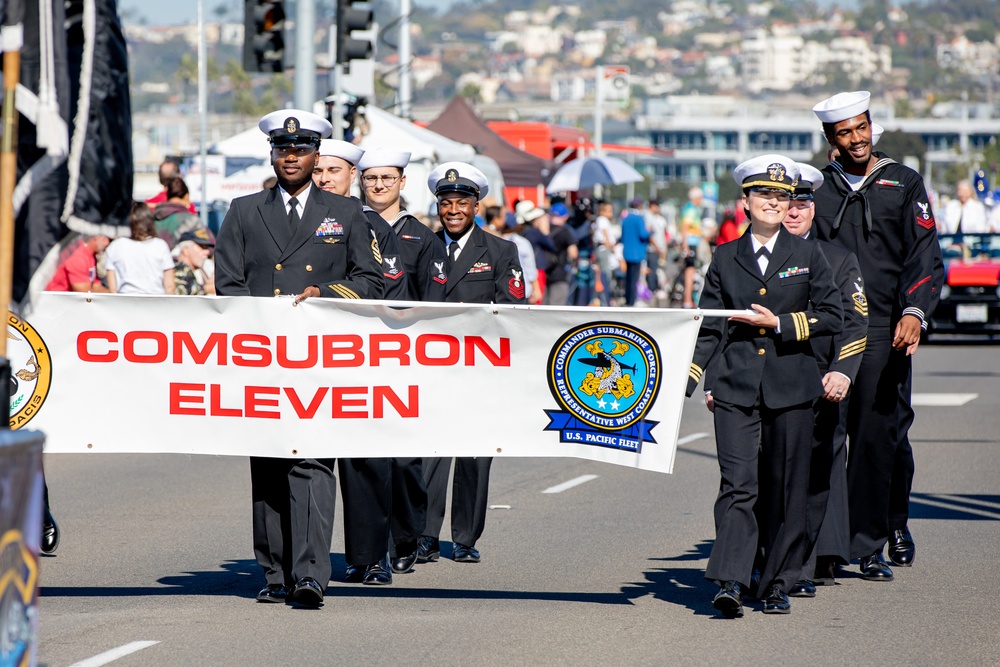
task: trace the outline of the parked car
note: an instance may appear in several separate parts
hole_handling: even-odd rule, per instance
[[[932,315],[928,329],[929,333],[951,333],[1000,335],[1000,234],[941,234],[939,240],[944,262],[945,279],[939,304]]]

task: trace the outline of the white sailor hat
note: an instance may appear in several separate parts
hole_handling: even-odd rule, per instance
[[[839,93],[815,105],[812,110],[822,123],[837,123],[854,117],[864,113],[869,110],[871,93],[867,91],[856,91]]]
[[[332,125],[327,119],[307,111],[296,109],[283,109],[269,113],[262,117],[258,124],[259,129],[268,135],[272,146],[282,146],[301,147],[318,146],[321,139],[330,136],[332,129]]]
[[[521,200],[516,204],[515,209],[516,219],[519,224],[526,223],[530,223],[540,218],[546,214],[545,210],[536,206],[532,200]]]
[[[467,163],[453,161],[444,163],[435,168],[428,177],[428,188],[437,196],[450,192],[454,192],[476,197],[478,201],[487,195],[489,188],[486,176],[478,169]]]
[[[796,162],[785,156],[777,154],[765,154],[748,160],[737,166],[733,174],[734,180],[738,186],[744,189],[755,188],[767,188],[780,189],[793,192],[798,182],[800,171]]]
[[[392,151],[380,148],[367,150],[357,165],[358,169],[362,172],[370,168],[385,167],[396,167],[402,169],[406,167],[411,156],[411,152],[404,152]]]
[[[871,142],[872,146],[876,145],[884,131],[884,128],[880,125],[872,122],[871,127]]]
[[[813,192],[821,186],[824,180],[823,173],[811,165],[804,163],[795,163],[800,172],[799,180],[791,199],[802,200],[809,200],[813,199]]]
[[[318,156],[323,157],[336,157],[344,160],[353,166],[357,166],[365,152],[364,150],[349,142],[331,139],[325,139],[320,143]]]

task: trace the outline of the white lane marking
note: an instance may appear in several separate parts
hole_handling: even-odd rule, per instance
[[[693,442],[706,437],[710,434],[707,433],[695,433],[678,439],[677,443],[679,447],[680,446]]]
[[[137,641],[116,648],[95,656],[73,664],[69,667],[100,667],[128,655],[144,649],[159,643],[159,641]]]
[[[936,407],[957,407],[962,406],[979,397],[978,393],[913,393],[911,399],[911,406]]]
[[[496,505],[489,505],[487,509],[492,510],[508,510],[512,509],[512,506],[508,504],[500,504]]]
[[[598,475],[588,474],[570,480],[552,487],[545,489],[542,493],[550,494],[559,493],[592,480],[598,478]]]

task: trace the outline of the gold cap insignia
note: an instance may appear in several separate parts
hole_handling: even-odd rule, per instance
[[[294,117],[290,117],[285,120],[284,127],[285,131],[289,133],[296,133],[300,126],[298,119]]]
[[[458,177],[458,173],[456,169],[449,169],[445,176],[448,182],[453,183],[457,181]]]
[[[768,166],[768,175],[771,181],[783,181],[785,177],[785,167],[779,163],[773,163]]]

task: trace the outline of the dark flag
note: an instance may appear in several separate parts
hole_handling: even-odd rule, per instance
[[[131,119],[126,45],[115,0],[7,0],[4,25],[21,16],[24,24],[24,42],[21,53],[21,83],[16,98],[19,117],[18,180],[14,200],[16,223],[13,299],[23,313],[30,310],[31,294],[44,290],[59,263],[60,251],[78,234],[87,235],[103,234],[113,238],[127,231],[133,181],[131,142]]]

